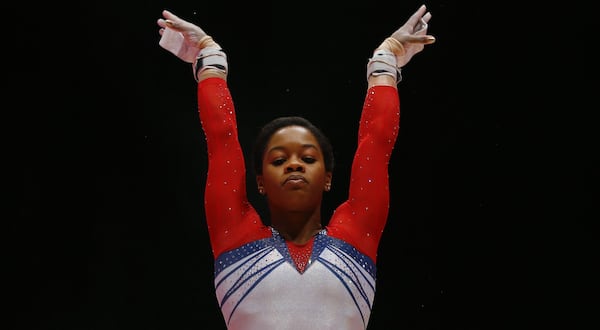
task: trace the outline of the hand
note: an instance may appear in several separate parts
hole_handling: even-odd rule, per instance
[[[167,10],[163,10],[162,14],[164,18],[159,18],[157,23],[161,28],[158,33],[162,36],[166,28],[170,28],[183,34],[185,42],[189,47],[195,47],[201,40],[206,34],[201,28],[195,25],[180,18]]]
[[[391,51],[396,55],[398,67],[402,67],[409,62],[413,56],[423,50],[426,44],[431,44],[435,42],[435,37],[427,34],[428,23],[432,16],[430,12],[427,12],[426,6],[422,5],[402,26],[390,36],[402,44],[402,50],[398,51],[385,42],[379,47],[385,48]]]
[[[159,33],[161,36],[160,45],[174,54],[181,59],[189,63],[193,63],[196,59],[197,55],[202,48],[207,45],[207,41],[214,45],[214,41],[199,27],[180,18],[167,10],[163,10],[162,14],[164,18],[160,18],[156,21],[160,28]]]

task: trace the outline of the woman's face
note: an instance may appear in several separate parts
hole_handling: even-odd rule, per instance
[[[289,211],[310,211],[320,206],[323,191],[327,190],[331,182],[332,173],[326,171],[322,150],[317,140],[309,130],[301,126],[290,126],[279,129],[271,136],[263,156],[262,166],[263,174],[256,177],[259,188],[266,195],[270,206]]]

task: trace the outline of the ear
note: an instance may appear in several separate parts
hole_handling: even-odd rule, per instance
[[[332,172],[326,172],[325,179],[325,183],[324,190],[326,191],[330,191],[332,182]]]
[[[264,183],[263,176],[261,175],[257,175],[256,178],[257,187],[260,194],[263,195],[265,194],[264,189]]]

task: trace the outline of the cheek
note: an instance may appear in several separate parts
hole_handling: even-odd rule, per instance
[[[326,173],[324,167],[317,167],[319,168],[314,168],[310,173],[311,181],[315,183],[316,184],[324,184],[326,180]]]
[[[265,186],[267,186],[278,185],[279,183],[280,176],[279,171],[278,171],[272,167],[268,166],[266,166],[263,170],[263,182]]]

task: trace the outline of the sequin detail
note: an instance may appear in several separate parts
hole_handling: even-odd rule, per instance
[[[291,242],[287,242],[287,248],[292,260],[297,270],[301,273],[303,273],[308,265],[311,263],[311,258],[314,239],[310,239],[306,244],[301,245],[297,245]]]
[[[322,230],[314,238],[311,256],[308,260],[303,272],[298,271],[284,239],[276,230],[272,229],[274,236],[246,244],[237,249],[223,254],[215,260],[215,285],[219,304],[227,322],[233,319],[239,308],[245,310],[246,299],[255,295],[262,296],[260,292],[281,285],[303,287],[307,290],[317,290],[314,295],[318,296],[321,290],[332,290],[332,285],[327,285],[327,289],[321,286],[328,282],[315,281],[312,277],[303,282],[302,278],[311,272],[311,268],[317,264],[321,265],[316,271],[329,275],[317,275],[321,278],[327,277],[335,280],[338,284],[337,295],[345,296],[355,307],[365,327],[369,317],[375,290],[375,280],[376,267],[371,259],[341,240],[328,236],[326,230]]]
[[[399,108],[397,90],[389,86],[376,86],[368,90],[360,121],[358,146],[353,163],[348,200],[336,209],[328,224],[327,231],[319,233],[315,238],[312,246],[299,251],[291,251],[279,234],[263,226],[259,216],[249,203],[245,194],[245,163],[238,140],[234,106],[225,81],[217,78],[209,78],[198,84],[198,105],[202,126],[205,132],[209,162],[205,194],[205,211],[215,262],[215,279],[216,295],[228,329],[260,330],[269,329],[303,330],[308,329],[333,330],[363,330],[367,327],[375,290],[375,262],[380,238],[387,219],[389,200],[387,165],[398,133]]]

